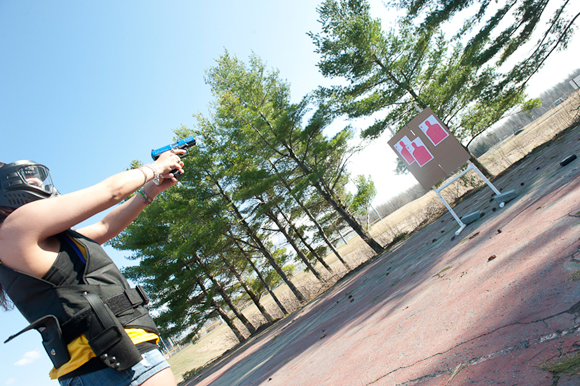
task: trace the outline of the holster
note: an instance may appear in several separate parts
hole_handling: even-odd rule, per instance
[[[16,334],[9,337],[4,343],[6,343],[23,333],[33,329],[39,331],[43,339],[42,343],[55,368],[58,368],[69,361],[71,358],[57,318],[53,315],[47,315],[37,320]]]
[[[125,331],[123,326],[116,315],[120,315],[141,305],[146,305],[149,300],[142,287],[138,286],[134,289],[127,288],[122,292],[103,301],[98,295],[86,291],[80,294],[86,298],[88,305],[71,317],[61,325],[57,317],[53,315],[46,315],[35,321],[19,332],[9,337],[4,343],[8,342],[25,332],[35,329],[41,333],[45,349],[56,369],[71,360],[67,345],[81,334],[85,334],[90,346],[97,357],[101,359],[106,365],[119,371],[127,370],[139,362],[142,358],[139,352]]]
[[[118,371],[125,371],[141,361],[141,355],[125,331],[123,327],[115,315],[98,295],[86,292],[85,296],[87,300],[94,312],[89,321],[88,329],[85,333],[89,343],[96,356],[102,360],[106,365]]]

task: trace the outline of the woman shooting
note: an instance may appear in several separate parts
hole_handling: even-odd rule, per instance
[[[100,245],[119,234],[160,193],[178,183],[171,171],[183,172],[180,156],[185,150],[173,150],[163,153],[153,164],[116,174],[90,187],[63,195],[59,194],[52,182],[48,168],[32,161],[19,161],[8,164],[0,163],[0,306],[10,307],[6,294],[31,325],[9,338],[9,340],[30,329],[37,329],[42,335],[44,347],[54,366],[50,373],[51,379],[58,379],[62,386],[123,385],[167,386],[176,384],[171,370],[158,348],[159,333],[145,306],[149,300],[141,287],[131,288],[116,266]],[[74,226],[122,202],[97,223],[72,231]]]

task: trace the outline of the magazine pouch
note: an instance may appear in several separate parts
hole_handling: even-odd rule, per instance
[[[104,303],[100,297],[92,293],[85,293],[84,295],[93,311],[94,311],[90,318],[89,326],[85,334],[92,349],[96,356],[108,366],[118,371],[125,371],[141,361],[141,355],[110,308]]]

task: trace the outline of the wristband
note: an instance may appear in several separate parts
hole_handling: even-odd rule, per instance
[[[154,200],[148,196],[147,195],[141,188],[136,192],[140,193],[145,201],[145,205],[151,204],[150,203]]]

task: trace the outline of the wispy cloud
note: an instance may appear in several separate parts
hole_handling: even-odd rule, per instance
[[[8,379],[7,381],[5,381],[4,385],[11,385],[15,383],[16,382],[16,378],[12,378]]]
[[[23,366],[32,363],[41,356],[41,352],[38,350],[34,350],[32,351],[26,352],[21,359],[17,361],[14,365],[17,366]]]

